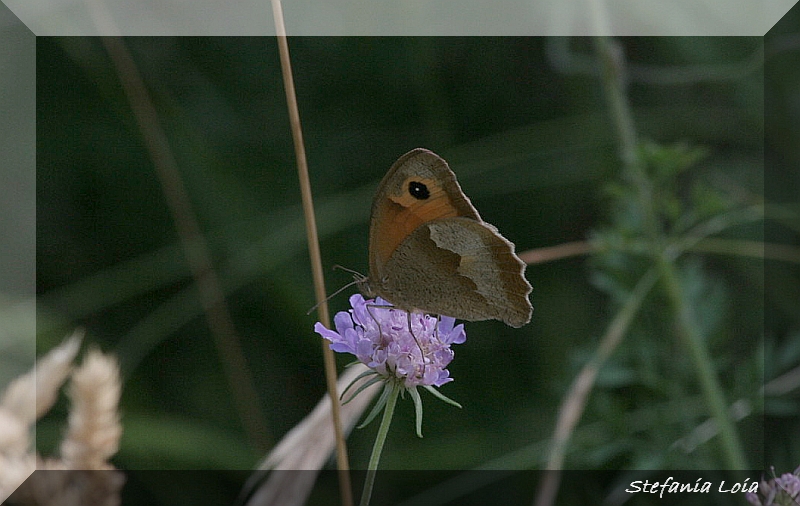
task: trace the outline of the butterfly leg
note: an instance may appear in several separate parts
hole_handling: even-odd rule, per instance
[[[382,329],[380,323],[376,317],[372,313],[370,310],[371,307],[383,307],[381,306],[377,306],[369,304],[367,304],[366,307],[367,312],[373,320],[378,328],[379,332],[379,338],[382,343],[383,341]]]
[[[407,318],[408,328],[411,335],[418,347],[420,351],[421,355],[422,367],[421,376],[417,377],[421,379],[424,378],[426,370],[426,358],[425,351],[421,344],[419,340],[414,333],[412,325],[411,316],[411,312],[407,312]]]

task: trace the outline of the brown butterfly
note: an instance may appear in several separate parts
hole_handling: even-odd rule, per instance
[[[514,252],[514,244],[503,237],[495,227],[483,221],[461,189],[454,174],[443,159],[429,150],[417,148],[400,157],[389,170],[380,183],[372,204],[369,246],[369,277],[358,284],[367,297],[379,296],[402,310],[449,316],[468,321],[498,319],[513,327],[520,327],[530,321],[532,309],[528,296],[532,288],[524,276],[525,265]]]

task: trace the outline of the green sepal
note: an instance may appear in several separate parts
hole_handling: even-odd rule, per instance
[[[416,387],[412,387],[407,389],[414,403],[415,409],[416,419],[415,423],[416,433],[418,437],[423,438],[421,428],[422,426],[423,408],[421,399]]]
[[[360,386],[353,395],[342,403],[345,404],[349,402],[356,396],[365,389],[375,384],[384,380],[383,377],[376,373],[374,377]]]
[[[381,395],[373,407],[371,411],[365,419],[357,428],[360,429],[366,427],[377,415],[385,406],[390,393],[392,390],[393,386],[391,382],[386,382],[385,387]]]
[[[356,395],[369,386],[382,379],[382,377],[376,372],[372,370],[367,370],[357,376],[344,390],[340,396],[340,400],[342,400],[344,405],[352,400]],[[371,380],[362,385],[346,400],[343,400],[346,394],[350,388],[354,385],[361,379],[371,375],[375,376]]]
[[[441,400],[449,404],[462,409],[462,406],[457,402],[451,399],[443,394],[437,389],[432,386],[424,385],[424,388]]]

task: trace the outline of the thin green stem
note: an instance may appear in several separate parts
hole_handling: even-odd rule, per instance
[[[632,178],[643,179],[644,173],[637,152],[637,134],[626,96],[623,77],[624,71],[623,65],[624,61],[620,46],[615,40],[609,37],[596,37],[594,41],[595,47],[601,66],[601,73],[607,104],[610,110],[611,118],[614,123],[620,143],[620,155],[625,169],[629,171]]]
[[[601,37],[595,39],[595,47],[601,62],[604,87],[610,111],[618,131],[624,174],[638,190],[638,198],[644,218],[645,235],[650,239],[652,255],[676,319],[677,333],[681,338],[693,362],[704,397],[720,432],[724,457],[731,469],[745,469],[746,461],[736,429],[728,415],[724,393],[713,368],[713,363],[681,287],[677,269],[671,256],[664,246],[665,241],[658,223],[656,211],[653,205],[653,192],[643,164],[638,153],[635,127],[624,87],[623,65],[624,59],[619,45],[611,38]]]
[[[643,225],[647,234],[653,241],[652,246],[654,251],[658,250],[661,236],[655,212],[651,205],[653,201],[653,190],[638,152],[638,138],[624,83],[624,55],[621,47],[612,37],[595,37],[595,49],[601,64],[601,72],[607,104],[619,138],[620,157],[623,163],[623,176],[637,188],[640,209],[644,212]]]
[[[382,419],[376,438],[368,465],[364,486],[361,497],[360,506],[368,506],[369,504],[374,484],[375,477],[383,447],[388,434],[397,400],[402,387],[398,383],[394,383],[385,387],[391,389],[387,400]]]
[[[738,434],[727,409],[727,402],[713,366],[713,361],[695,322],[690,308],[683,293],[675,266],[664,256],[657,258],[658,268],[670,303],[677,316],[677,331],[691,357],[704,397],[718,428],[722,444],[723,455],[730,469],[742,470],[747,468],[747,464]]]
[[[765,260],[777,261],[796,264],[800,264],[800,248],[782,244],[766,243],[759,241],[736,240],[717,238],[706,238],[691,246],[691,250],[703,252],[744,257],[750,257]]]

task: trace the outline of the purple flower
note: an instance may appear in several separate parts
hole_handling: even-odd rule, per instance
[[[790,473],[785,473],[779,478],[775,479],[776,484],[778,484],[782,490],[792,498],[797,497],[800,492],[800,477],[794,474]]]
[[[751,504],[755,506],[762,506],[762,504],[758,495],[752,492],[747,492],[745,495],[746,500]]]
[[[455,319],[447,316],[436,317],[419,313],[410,313],[392,308],[390,304],[382,299],[366,300],[358,293],[350,298],[351,310],[337,313],[334,318],[335,331],[328,329],[319,322],[315,324],[314,331],[331,342],[330,346],[333,351],[352,354],[378,374],[388,379],[398,379],[407,389],[419,386],[440,386],[452,380],[446,367],[454,357],[450,344],[462,344],[466,339],[463,323],[454,327]]]
[[[785,473],[779,477],[775,477],[768,481],[762,479],[759,485],[759,489],[758,494],[751,493],[747,493],[745,497],[749,502],[755,506],[797,506],[800,495],[800,466],[792,473]],[[774,477],[774,468],[771,469]]]

